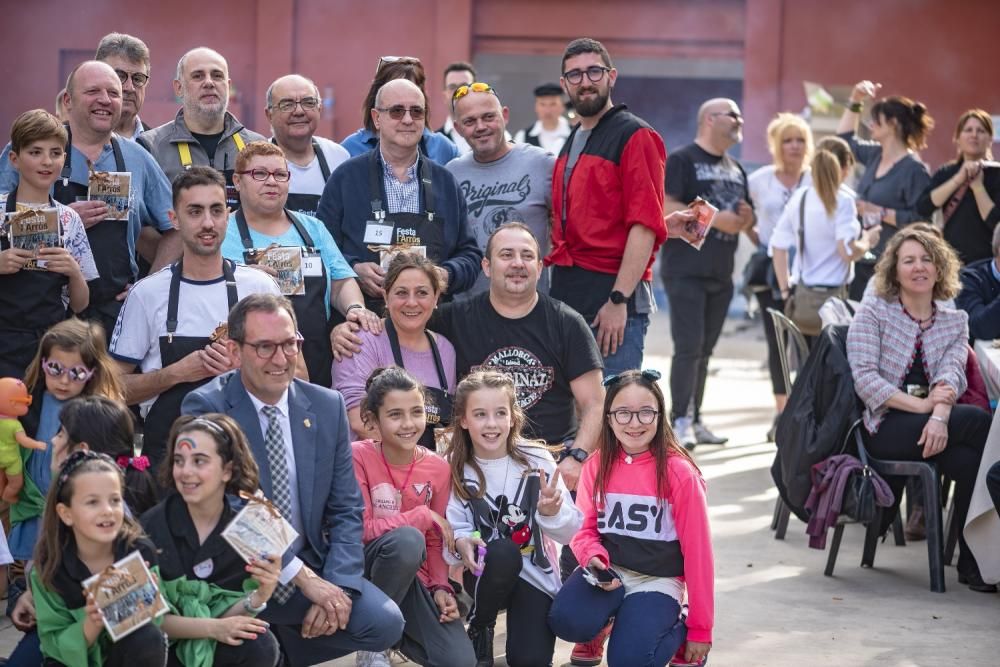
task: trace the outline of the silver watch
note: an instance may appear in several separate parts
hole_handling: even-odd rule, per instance
[[[253,592],[250,592],[243,600],[243,607],[246,612],[252,614],[261,614],[268,606],[266,601],[262,602],[258,607],[252,607],[252,600]]]

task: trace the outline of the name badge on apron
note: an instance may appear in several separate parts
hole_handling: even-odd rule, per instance
[[[301,262],[302,274],[305,277],[322,277],[323,271],[321,256],[318,252],[303,249]]]
[[[370,220],[366,222],[365,234],[363,240],[366,243],[383,244],[391,244],[393,241],[392,235],[393,231],[393,225],[389,224],[384,224]]]

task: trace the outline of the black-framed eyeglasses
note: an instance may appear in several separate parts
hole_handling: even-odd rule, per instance
[[[279,348],[281,349],[285,357],[292,357],[299,354],[304,340],[300,334],[294,337],[278,343],[268,341],[257,343],[253,343],[241,340],[241,344],[252,347],[255,351],[258,358],[264,360],[269,360],[273,358]]]
[[[293,112],[298,105],[305,111],[311,111],[317,109],[321,104],[321,100],[314,97],[306,97],[299,100],[285,98],[278,101],[274,106],[278,108],[281,112],[289,113]]]
[[[391,107],[376,107],[376,110],[382,113],[388,113],[391,118],[397,121],[402,120],[408,112],[412,120],[417,121],[423,120],[425,116],[425,108],[416,105],[407,107],[402,105],[395,105]]]
[[[581,83],[585,74],[590,82],[596,83],[602,80],[607,72],[611,71],[610,67],[593,65],[584,70],[578,69],[574,69],[563,73],[564,79],[571,84],[576,85]]]
[[[615,422],[619,425],[628,425],[636,417],[640,424],[646,425],[653,424],[660,412],[651,408],[645,408],[635,411],[624,409],[613,410],[606,414],[613,417]]]
[[[147,74],[140,72],[127,72],[127,71],[115,68],[114,71],[123,85],[130,79],[131,79],[133,86],[138,89],[143,87],[148,83],[149,77]]]
[[[401,56],[381,56],[376,67],[375,76],[377,77],[382,68],[386,65],[393,63],[400,63],[416,65],[422,65],[420,59],[415,57]]]
[[[71,381],[79,383],[87,382],[95,373],[95,369],[90,369],[83,365],[71,367],[67,367],[57,361],[44,358],[41,361],[41,365],[46,374],[52,377],[60,377],[66,374]]]
[[[710,115],[715,116],[723,115],[729,117],[735,121],[740,121],[744,118],[739,112],[731,110],[723,112],[716,112]]]
[[[241,175],[249,175],[254,180],[263,182],[272,176],[276,182],[285,182],[289,181],[291,175],[289,171],[280,169],[272,171],[262,168],[255,168],[251,170],[236,171],[235,173]]]

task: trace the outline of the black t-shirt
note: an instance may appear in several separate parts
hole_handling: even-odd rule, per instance
[[[917,385],[927,387],[930,383],[924,367],[922,351],[922,347],[917,346],[914,357],[910,368],[903,380],[902,385],[905,389],[905,385]]]
[[[222,138],[224,130],[217,133],[211,134],[200,134],[192,132],[192,135],[206,151],[210,163],[214,163],[214,158],[218,145]]]
[[[594,338],[582,317],[570,307],[541,293],[538,302],[529,314],[519,319],[506,318],[497,313],[485,292],[467,300],[443,305],[429,327],[448,338],[456,349],[457,373],[459,377],[483,367],[494,367],[512,375],[517,386],[518,402],[527,415],[526,436],[552,443],[560,443],[576,435],[577,421],[570,382],[588,372],[602,368],[602,360]]]
[[[740,201],[750,202],[746,173],[738,162],[726,154],[719,156],[710,154],[694,143],[672,153],[666,162],[665,194],[687,205],[699,196],[721,210],[735,212]],[[738,245],[738,235],[725,233],[711,229],[701,249],[697,250],[680,238],[668,239],[663,246],[661,258],[661,272],[665,280],[674,277],[712,277],[728,281],[733,274],[734,254]]]

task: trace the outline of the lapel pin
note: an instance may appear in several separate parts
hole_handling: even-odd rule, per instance
[[[311,428],[311,423],[310,419],[306,418],[303,423],[306,428]]]

